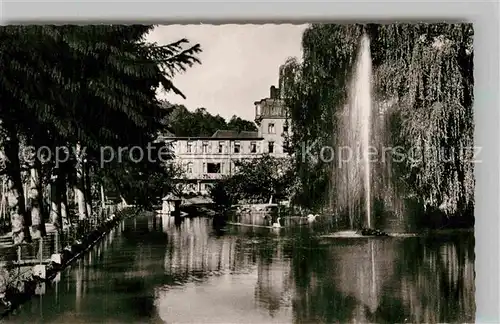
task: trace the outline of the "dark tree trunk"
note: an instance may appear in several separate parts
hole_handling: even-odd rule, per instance
[[[77,160],[76,169],[76,174],[74,188],[75,198],[75,202],[77,206],[78,210],[78,218],[77,235],[82,234],[83,229],[85,225],[88,220],[88,214],[85,200],[84,187],[84,168],[83,163],[84,158],[80,143],[76,144],[76,162]]]
[[[34,158],[33,165],[30,171],[30,183],[29,200],[31,215],[31,219],[32,223],[31,232],[32,238],[38,239],[46,235],[45,218],[46,210],[43,204],[43,195],[42,191],[43,189],[42,180],[40,175],[41,171],[41,163],[35,156]]]
[[[51,221],[59,232],[62,228],[61,205],[61,195],[59,191],[59,187],[58,185],[60,181],[58,174],[56,178],[51,181],[50,186],[50,200],[51,200],[50,219]]]
[[[68,198],[67,193],[68,189],[66,179],[67,181],[67,175],[63,172],[60,176],[58,184],[58,190],[61,196],[61,218],[63,226],[64,228],[64,225],[70,225],[70,222],[68,214]]]
[[[94,222],[95,220],[92,215],[92,185],[90,177],[90,168],[88,165],[84,165],[84,190],[87,213],[87,214],[91,222]]]
[[[29,227],[31,224],[31,219],[26,210],[24,193],[21,175],[21,169],[19,156],[20,148],[19,140],[15,131],[11,129],[6,129],[6,136],[4,142],[5,164],[8,181],[6,194],[7,198],[7,211],[10,216],[12,233],[14,244],[28,243],[31,242],[31,237]]]

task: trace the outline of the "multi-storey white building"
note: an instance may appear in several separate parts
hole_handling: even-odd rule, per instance
[[[161,138],[167,143],[171,144],[175,155],[175,163],[183,168],[184,174],[179,180],[185,191],[203,194],[207,194],[209,187],[216,181],[235,172],[235,161],[243,159],[250,159],[262,156],[264,154],[268,154],[274,157],[285,157],[289,154],[285,151],[285,135],[289,133],[287,115],[283,102],[279,97],[279,89],[272,86],[270,90],[270,97],[262,99],[254,103],[255,107],[255,122],[258,127],[258,132],[239,132],[227,130],[219,130],[210,137],[179,137],[173,136]]]

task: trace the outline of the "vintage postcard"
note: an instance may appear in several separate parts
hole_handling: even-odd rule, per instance
[[[473,25],[466,23],[364,23],[314,24],[136,25],[44,25],[2,26],[0,101],[1,180],[0,223],[0,314],[6,322],[81,323],[467,323],[475,321],[474,190],[478,150],[474,145]]]

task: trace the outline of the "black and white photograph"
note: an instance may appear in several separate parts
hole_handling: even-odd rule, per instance
[[[0,323],[226,323],[230,324],[313,323],[471,323],[476,321],[475,248],[475,170],[482,161],[481,149],[474,140],[474,32],[473,23],[397,22],[130,25],[121,24],[4,25],[0,27]]]

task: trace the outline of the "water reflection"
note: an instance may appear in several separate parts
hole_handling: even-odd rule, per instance
[[[463,234],[435,239],[412,238],[364,239],[320,239],[312,236],[309,228],[283,229],[278,234],[267,228],[233,227],[223,236],[214,233],[209,218],[186,219],[179,227],[169,218],[142,217],[127,221],[91,251],[86,257],[62,274],[60,281],[47,286],[45,295],[37,297],[22,307],[18,314],[9,318],[7,322],[30,322],[41,318],[44,323],[84,322],[93,323],[276,323],[391,322],[472,322],[474,318],[474,244],[472,234]]]

